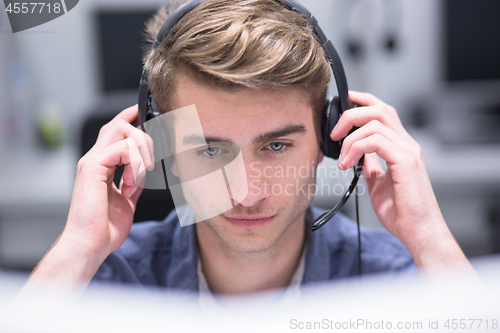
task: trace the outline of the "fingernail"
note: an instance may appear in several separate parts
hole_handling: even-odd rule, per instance
[[[330,137],[334,137],[335,134],[337,130],[338,124],[336,124],[331,133]]]
[[[342,154],[340,153],[338,161],[338,166],[341,170],[342,166]]]
[[[340,163],[342,163],[342,167],[345,169],[348,169],[348,163],[346,163],[347,161],[347,159],[345,159]]]
[[[128,198],[131,198],[136,191],[137,191],[138,187],[139,186],[135,186],[131,191],[129,194]]]

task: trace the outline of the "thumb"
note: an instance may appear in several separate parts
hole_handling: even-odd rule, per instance
[[[137,202],[139,198],[142,193],[143,189],[141,186],[136,186],[138,185],[131,186],[125,185],[123,181],[123,176],[120,181],[120,187],[119,187],[123,196],[128,199],[134,212],[136,208]]]

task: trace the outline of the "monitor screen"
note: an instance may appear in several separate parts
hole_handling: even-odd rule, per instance
[[[146,44],[144,32],[145,32],[145,23],[153,14],[155,10],[125,11],[107,11],[96,12],[100,66],[100,78],[102,90],[107,93],[123,90],[138,89],[142,68],[142,56],[144,48]]]
[[[445,18],[445,62],[446,80],[451,81],[494,80],[500,80],[500,0],[445,0],[444,10]]]

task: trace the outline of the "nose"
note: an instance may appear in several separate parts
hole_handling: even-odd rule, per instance
[[[263,171],[264,165],[263,167],[262,163],[254,160],[246,160],[244,159],[246,178],[248,189],[248,193],[246,197],[239,204],[244,207],[251,207],[256,205],[270,196],[269,186],[269,182],[267,180]]]

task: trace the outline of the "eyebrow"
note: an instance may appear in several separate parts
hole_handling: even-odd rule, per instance
[[[298,134],[305,133],[307,128],[303,125],[288,125],[280,129],[260,135],[260,136],[253,140],[253,144],[257,144],[265,142],[269,140],[270,140],[294,134]]]
[[[260,135],[253,140],[253,144],[257,144],[265,142],[274,139],[294,134],[301,134],[307,131],[305,125],[295,125],[291,124],[287,125],[280,129]],[[195,144],[199,144],[204,145],[211,142],[225,142],[234,143],[230,139],[221,137],[206,137],[198,135],[189,135],[184,137],[182,141],[184,145]]]
[[[200,135],[189,135],[184,137],[182,141],[184,145],[205,145],[210,142],[229,142],[229,141],[222,138],[214,137],[207,137]]]

